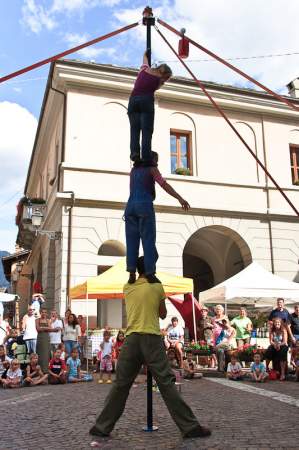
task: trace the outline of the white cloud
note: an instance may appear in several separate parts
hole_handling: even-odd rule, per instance
[[[49,30],[51,30],[56,27],[57,24],[53,17],[52,17],[50,12],[46,10],[43,6],[36,3],[35,0],[25,0],[22,9],[22,21],[21,19],[22,24],[29,28],[32,32],[38,34],[44,27]]]
[[[16,103],[5,101],[0,103],[0,117],[1,129],[0,152],[1,181],[0,202],[0,249],[13,251],[17,231],[12,232],[16,211],[16,205],[18,198],[22,196],[29,161],[32,149],[37,126],[37,120],[28,110]]]
[[[86,58],[90,59],[98,57],[100,55],[106,55],[112,57],[116,53],[116,49],[111,47],[102,47],[100,48],[95,46],[91,46],[83,49],[77,52],[77,53]],[[76,33],[67,33],[64,37],[64,39],[71,47],[79,45],[91,39],[87,33],[80,34]]]
[[[41,32],[44,27],[50,31],[58,25],[59,16],[63,14],[71,14],[78,13],[82,16],[85,11],[97,7],[113,7],[120,3],[123,0],[52,0],[48,7],[46,7],[39,3],[38,0],[24,0],[22,11],[22,18],[21,23],[30,29],[32,32],[37,34]]]
[[[223,57],[250,56],[298,51],[299,29],[296,25],[296,19],[299,13],[299,4],[297,0],[272,0],[270,9],[268,2],[253,0],[246,2],[238,0],[213,0],[175,0],[171,2],[167,0],[161,0],[159,8],[155,8],[154,13],[178,29],[185,27],[189,36],[199,43]],[[241,61],[234,61],[233,64],[246,71],[253,77],[272,88],[280,90],[290,81],[298,76],[298,66],[299,60],[298,56],[257,59]],[[248,82],[219,63],[213,62],[192,62],[190,65],[200,79],[230,84],[241,83],[245,86]],[[153,45],[154,59],[171,61],[175,60],[175,56],[157,34],[153,31]],[[139,19],[142,9],[128,8],[114,14],[120,24],[127,24]],[[191,46],[189,60],[204,59],[209,56]],[[178,38],[159,24],[160,29],[177,49]],[[171,62],[174,72],[179,75],[189,76],[179,63]],[[145,42],[145,34],[141,26],[135,34],[141,45]]]

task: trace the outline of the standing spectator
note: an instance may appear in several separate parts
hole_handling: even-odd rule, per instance
[[[224,310],[223,306],[219,304],[220,305],[216,305],[214,309],[215,315],[212,319],[213,329],[213,338],[215,345],[217,342],[217,340],[219,336],[223,329],[223,320],[226,320],[227,323],[229,323],[228,317],[224,314]]]
[[[227,372],[227,378],[234,381],[241,380],[243,379],[243,374],[242,367],[240,363],[237,359],[235,355],[232,355],[231,358],[231,362],[228,363]]]
[[[294,311],[290,316],[290,323],[291,339],[294,346],[298,340],[299,342],[299,305],[295,305],[294,310]]]
[[[297,340],[295,345],[292,349],[291,358],[291,363],[294,368],[295,369],[296,381],[299,381],[299,340]]]
[[[172,324],[168,329],[167,332],[167,340],[166,345],[167,349],[170,347],[174,348],[177,353],[178,358],[179,362],[179,367],[182,368],[183,366],[183,357],[184,335],[184,331],[182,327],[178,324],[178,318],[173,316],[171,320]]]
[[[51,315],[51,328],[54,330],[50,332],[50,345],[52,356],[60,343],[61,345],[61,334],[63,329],[63,325],[62,320],[59,319],[56,310],[52,310]]]
[[[20,363],[17,359],[13,359],[11,362],[10,367],[7,371],[6,378],[1,378],[0,381],[2,384],[4,388],[14,388],[21,387],[22,377],[22,372],[20,368]]]
[[[200,341],[205,341],[208,345],[212,344],[213,340],[213,329],[214,327],[212,323],[212,319],[208,316],[208,308],[204,306],[201,311],[202,315],[197,324],[197,339]]]
[[[67,371],[66,365],[64,359],[61,358],[61,350],[57,348],[54,352],[54,357],[50,360],[48,370],[49,368],[49,384],[65,384],[66,382],[66,369]]]
[[[0,379],[5,378],[6,378],[6,373],[10,366],[11,360],[6,354],[4,345],[0,345]]]
[[[50,352],[50,339],[49,335],[52,330],[51,323],[50,319],[48,319],[48,314],[46,309],[42,308],[40,312],[41,312],[40,318],[36,319],[36,328],[38,333],[37,340],[37,353],[39,357],[41,369],[42,369],[43,373],[48,373],[48,365],[51,353]]]
[[[76,317],[75,314],[71,313],[68,317],[66,325],[65,323],[63,338],[65,346],[66,358],[68,358],[71,354],[71,353],[74,348],[78,348],[78,344],[79,338],[81,335],[81,330]]]
[[[115,367],[120,354],[120,352],[125,340],[125,336],[123,331],[119,329],[114,346],[114,355]]]
[[[43,373],[39,364],[38,363],[38,356],[35,352],[30,355],[30,363],[27,365],[26,370],[26,377],[24,380],[27,386],[33,386],[41,384],[46,384],[48,377],[48,375]]]
[[[23,318],[22,323],[22,329],[24,332],[23,338],[26,344],[28,354],[35,353],[36,353],[37,334],[36,323],[36,319],[34,315],[34,310],[31,305],[30,307],[29,305],[28,312]]]
[[[0,345],[2,345],[3,344],[6,337],[7,336],[9,335],[10,330],[10,326],[8,322],[4,318],[3,320],[1,315],[0,318]]]
[[[103,341],[100,345],[101,350],[100,369],[100,377],[98,383],[101,384],[103,383],[103,376],[104,372],[106,372],[108,377],[107,382],[108,384],[112,383],[111,379],[112,367],[112,355],[113,345],[111,341],[111,335],[109,331],[104,331],[104,335],[103,336],[104,340]]]
[[[292,336],[291,327],[290,329],[291,316],[289,312],[284,306],[284,299],[282,298],[277,298],[277,307],[271,311],[270,316],[269,314],[268,322],[270,330],[271,332],[271,326],[272,328],[274,318],[280,318],[286,329],[290,337]]]
[[[235,317],[231,322],[231,325],[235,327],[236,329],[236,339],[238,348],[242,348],[245,344],[250,344],[250,339],[252,328],[252,321],[247,316],[247,311],[245,307],[241,307],[240,310],[240,315]]]
[[[288,339],[288,335],[285,327],[282,320],[278,317],[273,319],[272,329],[271,329],[269,338],[270,340],[270,345],[267,350],[265,354],[267,369],[271,360],[274,366],[276,362],[279,363],[281,372],[280,378],[281,382],[285,380],[285,374],[287,363],[287,359],[288,347],[287,343]]]
[[[268,375],[266,368],[263,362],[261,362],[261,355],[257,353],[253,356],[254,360],[252,364],[251,365],[251,371],[250,376],[251,374],[252,381],[260,382],[264,382],[267,379]]]
[[[64,316],[63,322],[64,326],[66,326],[68,322],[69,315],[72,314],[71,310],[69,307],[67,310],[66,308],[65,314],[65,318]]]
[[[222,321],[222,329],[216,341],[216,354],[218,365],[218,370],[222,372],[224,371],[225,367],[225,354],[227,350],[231,349],[231,342],[234,337],[236,332],[235,332],[234,328],[230,326],[228,320],[224,319]]]
[[[85,320],[82,315],[78,315],[78,323],[80,327],[81,333],[81,337],[80,335],[78,339],[79,345],[79,352],[82,360],[83,355],[83,352],[86,345],[87,338],[86,334],[87,328]]]
[[[31,303],[31,307],[34,309],[34,313],[36,317],[36,318],[40,317],[40,310],[42,306],[45,302],[45,300],[42,294],[38,293],[37,294],[33,294]]]

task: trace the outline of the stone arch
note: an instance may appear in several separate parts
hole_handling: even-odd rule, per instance
[[[126,254],[126,248],[123,243],[117,240],[111,240],[106,240],[100,247],[98,251],[98,255],[109,256],[125,256]]]
[[[170,114],[170,130],[178,130],[191,132],[191,157],[192,171],[193,175],[198,176],[197,148],[197,129],[196,124],[193,118],[188,114],[180,111],[176,111]]]
[[[183,275],[194,279],[194,293],[197,298],[200,291],[205,290],[214,286],[237,273],[247,266],[252,262],[252,257],[250,249],[245,240],[235,231],[230,228],[220,225],[211,225],[199,229],[190,236],[185,245],[183,253]]]
[[[257,149],[257,140],[255,131],[253,127],[246,122],[244,121],[236,121],[235,123],[236,127],[242,136],[250,147],[254,152],[256,156],[258,156]],[[247,154],[250,159],[250,167],[253,167],[252,171],[255,172],[257,182],[261,181],[260,180],[259,170],[259,166],[252,156],[253,155],[250,155],[248,151],[240,141],[239,141],[242,146],[244,150]]]

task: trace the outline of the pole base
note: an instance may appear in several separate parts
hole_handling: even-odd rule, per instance
[[[158,429],[158,427],[157,426],[147,427],[149,426],[145,426],[141,428],[143,429],[142,430],[146,432],[150,432],[157,431]]]

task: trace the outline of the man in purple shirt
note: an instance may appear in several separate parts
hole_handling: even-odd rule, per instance
[[[158,159],[158,153],[152,152],[153,158],[151,161],[152,166],[146,167],[134,164],[136,166],[131,170],[130,179],[130,195],[126,206],[125,215],[125,224],[127,251],[127,270],[130,274],[129,283],[134,283],[136,279],[136,270],[139,251],[140,239],[142,243],[144,253],[145,275],[147,279],[150,283],[155,283],[160,281],[155,277],[156,268],[156,262],[158,258],[158,254],[155,243],[156,241],[156,226],[153,202],[155,198],[155,181],[170,195],[177,199],[186,212],[190,207],[187,201],[182,198],[166,181],[162,176],[157,167]]]
[[[154,92],[158,89],[171,77],[172,73],[170,67],[165,64],[161,64],[155,69],[150,68],[148,62],[147,54],[145,52],[143,59],[143,64],[141,67],[132,92],[129,100],[128,113],[130,124],[130,157],[132,161],[138,161],[141,159],[145,165],[150,165],[152,157],[151,154],[151,143],[154,125]],[[142,137],[141,156],[140,154],[140,132],[142,132]]]

